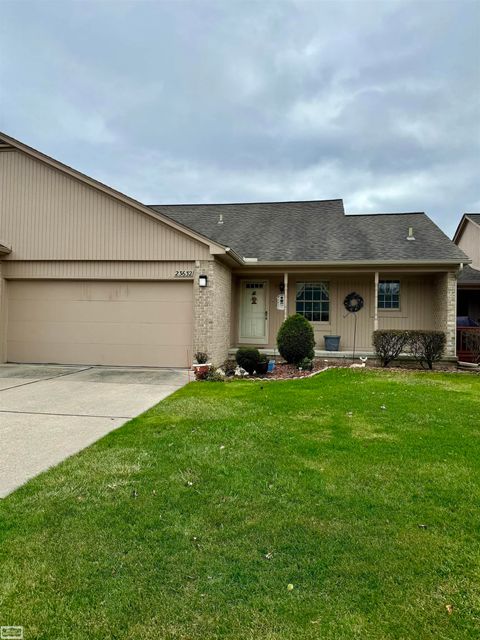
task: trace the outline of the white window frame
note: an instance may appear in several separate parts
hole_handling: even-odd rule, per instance
[[[306,313],[305,308],[303,312],[297,311],[297,297],[299,285],[301,286],[310,285],[318,285],[322,286],[327,290],[328,300],[323,300],[323,299],[308,301],[302,300],[303,304],[311,302],[316,302],[320,303],[320,318],[323,312],[322,308],[325,303],[328,305],[328,320],[311,320],[307,318],[306,319],[313,324],[330,324],[331,320],[331,300],[330,281],[314,281],[310,280],[306,281],[302,280],[295,281],[295,313],[300,313],[303,317],[307,317],[303,313]],[[310,313],[314,313],[313,309]]]
[[[377,297],[377,305],[378,311],[384,312],[397,311],[401,311],[401,289],[402,287],[400,278],[384,278],[379,280],[378,286]],[[380,305],[380,294],[381,296],[380,289],[382,283],[398,283],[399,290],[398,291],[398,306],[385,307]]]

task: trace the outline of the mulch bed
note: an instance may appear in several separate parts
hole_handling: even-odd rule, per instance
[[[248,379],[279,380],[310,377],[315,374],[330,368],[350,368],[353,363],[349,360],[341,363],[337,362],[329,362],[325,360],[314,361],[314,366],[312,371],[301,371],[294,365],[285,363],[277,364],[273,372],[262,375],[255,374],[246,378]],[[424,369],[417,364],[416,366],[390,366],[384,369],[379,365],[373,362],[367,362],[365,368],[374,369],[382,369],[386,371],[396,371],[401,372],[410,371],[414,372],[423,371],[428,372],[428,369]],[[463,370],[452,367],[445,367],[440,364],[436,363],[433,370],[437,372],[456,373],[467,373],[480,374],[480,370],[476,369],[467,370]],[[359,366],[361,363],[357,360],[355,360],[356,368],[364,368]]]
[[[295,365],[286,363],[276,364],[274,371],[261,376],[255,375],[251,377],[262,379],[288,379],[306,377],[310,376],[315,373],[323,370],[327,367],[323,361],[321,362],[315,362],[312,371],[305,370],[300,371]]]

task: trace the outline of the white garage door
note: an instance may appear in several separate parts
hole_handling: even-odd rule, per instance
[[[7,286],[8,298],[8,330],[7,357],[10,362],[124,365],[183,367],[191,365],[192,357],[193,289],[191,282],[45,281],[9,281]]]

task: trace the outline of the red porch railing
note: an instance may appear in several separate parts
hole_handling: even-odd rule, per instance
[[[457,329],[457,356],[460,361],[469,362],[475,362],[479,361],[480,355],[480,327],[462,327]]]

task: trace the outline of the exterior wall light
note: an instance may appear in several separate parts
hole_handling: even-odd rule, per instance
[[[199,287],[207,287],[208,283],[208,277],[205,275],[199,275],[198,281]]]

